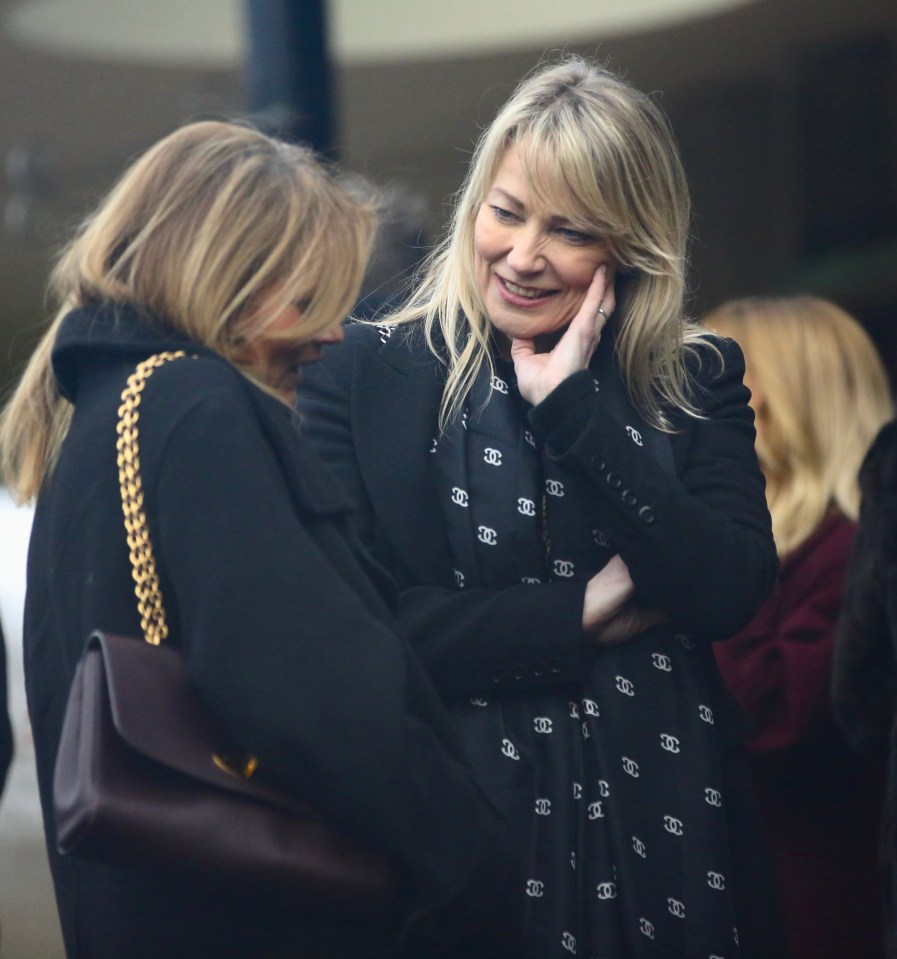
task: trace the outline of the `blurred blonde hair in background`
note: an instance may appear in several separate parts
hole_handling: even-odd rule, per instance
[[[737,341],[745,353],[747,370],[746,381],[754,394],[751,403],[756,415],[758,456],[767,481],[767,496],[779,556],[789,554],[808,537],[833,507],[855,521],[859,510],[858,472],[863,458],[881,426],[895,414],[887,376],[875,346],[859,322],[832,302],[811,295],[775,298],[746,298],[727,302],[705,317],[705,326]]]

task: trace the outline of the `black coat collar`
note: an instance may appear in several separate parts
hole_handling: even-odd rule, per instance
[[[444,523],[430,474],[429,452],[436,436],[438,414],[444,383],[444,371],[419,334],[398,329],[377,349],[361,349],[355,354],[351,413],[357,458],[379,524],[399,557],[421,582],[452,587],[450,557]]]

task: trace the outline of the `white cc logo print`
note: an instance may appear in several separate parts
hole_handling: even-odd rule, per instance
[[[636,762],[629,758],[624,756],[622,759],[623,768],[625,772],[634,778],[639,778],[639,768]]]
[[[721,807],[722,804],[721,799],[721,793],[719,790],[708,787],[705,790],[705,801],[709,804],[715,807]]]
[[[583,711],[590,716],[596,717],[600,716],[598,704],[589,699],[584,699],[582,702]]]
[[[708,724],[714,724],[714,718],[711,708],[705,705],[699,705],[699,714],[701,719]]]
[[[712,888],[718,890],[725,890],[725,880],[723,875],[718,872],[712,871],[708,871],[707,875],[708,877],[708,885]]]
[[[631,426],[626,426],[625,428],[631,439],[639,446],[643,446],[643,443],[641,435],[638,430],[637,430]]]
[[[596,820],[600,818],[604,818],[603,804],[602,801],[596,801],[588,805],[589,820]]]
[[[564,932],[562,938],[562,947],[575,955],[576,953],[576,940],[572,934],[568,932]]]
[[[491,381],[491,386],[493,390],[503,394],[508,394],[509,391],[507,383],[498,377],[493,375]]]
[[[615,899],[617,896],[616,884],[612,882],[601,882],[596,887],[597,898],[603,900]]]
[[[652,661],[654,666],[659,670],[669,672],[672,670],[671,661],[667,655],[656,652],[652,654]]]
[[[528,880],[526,890],[527,895],[531,897],[538,898],[543,897],[544,886],[544,882],[533,880]]]
[[[644,935],[653,940],[655,937],[654,927],[652,923],[643,917],[639,919],[640,930]]]
[[[615,678],[617,690],[622,693],[628,696],[634,696],[634,684],[628,679],[622,676],[618,675]]]
[[[550,815],[551,809],[551,803],[549,799],[543,798],[538,798],[535,802],[535,812],[539,815],[545,816]]]
[[[478,531],[478,539],[485,544],[490,545],[497,545],[497,534],[495,530],[486,526],[481,525],[477,527]]]
[[[673,753],[680,753],[680,741],[674,736],[664,733],[660,735],[661,745],[664,750]]]
[[[550,495],[557,497],[564,497],[564,487],[562,482],[554,479],[546,479],[545,484],[546,492]]]
[[[545,717],[534,717],[534,726],[535,732],[543,734],[550,734],[553,730],[551,718]]]
[[[682,821],[675,817],[668,815],[664,816],[664,828],[670,833],[674,835],[681,836],[683,835],[683,825]]]
[[[500,466],[502,461],[502,455],[500,450],[490,447],[484,448],[484,460],[487,464]]]
[[[669,910],[672,915],[681,918],[685,918],[685,909],[683,903],[673,898],[668,898],[667,901]]]
[[[452,502],[463,507],[468,507],[468,495],[466,491],[458,487],[452,487]]]
[[[632,840],[633,848],[637,855],[644,859],[646,858],[646,847],[643,841],[634,836],[633,835]]]
[[[517,500],[518,507],[518,512],[527,516],[535,516],[536,513],[535,508],[535,503],[530,499],[522,497]]]
[[[519,760],[520,756],[512,742],[506,738],[502,740],[502,753],[509,758],[515,760]]]
[[[574,577],[574,563],[567,560],[555,559],[553,563],[553,571],[556,576],[566,578]]]

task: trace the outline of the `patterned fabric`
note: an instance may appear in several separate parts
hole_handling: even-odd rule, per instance
[[[705,679],[710,651],[671,627],[656,627],[634,641],[595,652],[581,686],[527,696],[477,697],[452,709],[479,779],[528,846],[527,933],[531,959],[578,956],[590,959],[684,956],[706,959],[733,959],[740,954],[731,891],[726,817],[712,702]],[[596,497],[574,476],[565,475],[537,444],[527,427],[525,403],[518,394],[511,365],[497,361],[495,376],[481,375],[461,418],[432,444],[432,476],[446,517],[457,588],[501,588],[521,582],[537,585],[551,578],[589,579],[612,557],[615,548],[604,534]],[[649,428],[640,420],[626,429],[637,446]]]

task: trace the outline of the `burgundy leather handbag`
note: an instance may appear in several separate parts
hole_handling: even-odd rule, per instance
[[[139,365],[123,394],[119,415],[118,464],[124,512],[144,639],[95,632],[88,641],[70,690],[55,769],[53,794],[58,848],[63,853],[126,865],[162,869],[195,876],[200,881],[247,892],[287,896],[296,907],[362,916],[386,916],[397,901],[397,873],[386,859],[330,825],[318,812],[257,775],[253,757],[232,758],[189,681],[181,650],[162,644],[168,633],[142,502],[137,436],[140,397],[145,381],[159,365],[185,355],[180,352],[157,354]]]

